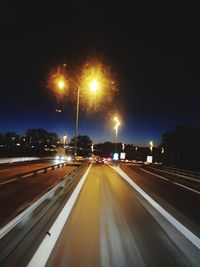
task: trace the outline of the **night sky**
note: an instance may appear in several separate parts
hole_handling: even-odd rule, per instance
[[[199,29],[200,21],[195,7],[155,6],[135,7],[124,7],[116,4],[112,6],[102,2],[95,2],[83,1],[84,3],[72,6],[60,4],[37,6],[28,1],[26,5],[6,3],[1,9],[0,16],[0,29],[1,33],[0,48],[0,132],[13,131],[23,134],[29,128],[44,128],[49,131],[53,131],[61,135],[65,133],[70,137],[74,136],[75,118],[75,103],[66,99],[57,103],[55,99],[46,86],[48,74],[51,69],[64,63],[71,68],[78,69],[87,58],[96,57],[110,66],[116,81],[118,91],[111,104],[105,106],[102,102],[102,109],[88,111],[81,103],[79,126],[79,133],[89,135],[95,142],[106,141],[114,141],[114,131],[111,122],[111,114],[115,112],[120,113],[122,120],[122,125],[119,132],[119,141],[139,145],[147,145],[151,139],[158,145],[164,132],[172,130],[176,126],[185,124],[200,127],[200,109],[198,93],[200,86],[200,52]],[[54,112],[57,107],[63,108],[61,113]]]

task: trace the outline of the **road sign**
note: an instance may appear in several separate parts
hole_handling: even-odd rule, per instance
[[[122,152],[120,154],[120,159],[125,159],[126,153]]]
[[[113,160],[119,160],[119,154],[118,153],[114,153],[113,158]]]
[[[152,163],[153,161],[153,157],[151,156],[147,156],[147,161],[148,163]]]

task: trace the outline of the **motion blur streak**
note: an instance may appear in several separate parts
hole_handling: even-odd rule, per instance
[[[191,257],[188,257],[188,253],[178,247],[175,239],[179,238],[181,243],[180,233],[168,223],[169,231],[154,218],[137,194],[121,177],[118,173],[106,165],[93,165],[67,222],[47,262],[46,267],[53,266],[59,267],[64,266],[111,267],[126,267],[135,266],[139,267],[148,266],[156,267],[165,266],[198,266],[199,260],[199,253],[192,243],[184,238],[183,246],[191,253]]]
[[[200,239],[189,230],[183,225],[179,222],[165,210],[157,203],[147,194],[136,184],[118,167],[113,168],[125,179],[128,183],[142,195],[153,207],[157,210],[174,226],[187,238],[199,249],[200,249]]]
[[[110,189],[108,183],[105,178],[100,191],[101,201],[102,201],[101,210],[101,224],[100,233],[101,255],[101,266],[114,266],[118,267],[125,266],[131,261],[135,266],[145,266],[140,253],[130,229],[123,212],[116,207],[115,202],[112,195],[112,191]]]

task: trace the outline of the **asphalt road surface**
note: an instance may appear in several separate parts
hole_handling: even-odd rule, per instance
[[[67,174],[71,173],[74,169],[78,168],[75,166],[65,166],[67,167],[55,168],[57,169],[47,171],[47,173],[39,173],[34,176],[25,177],[21,179],[17,182],[15,182],[0,186],[0,226],[2,225],[11,218],[16,215],[30,205],[43,194],[47,191],[47,189],[56,183]],[[26,170],[31,168],[35,168],[35,164],[30,164],[30,166],[25,166]],[[14,168],[15,171],[20,169]]]
[[[110,166],[104,165],[93,165],[85,182],[77,200],[56,244],[47,262],[46,266],[94,267],[99,266],[103,267],[148,266],[157,267],[164,266],[199,266],[200,260],[200,250],[196,247],[174,227],[167,221],[145,200],[116,172]]]
[[[50,160],[46,162],[37,163],[34,162],[30,163],[22,163],[21,165],[17,165],[10,167],[8,164],[8,166],[1,169],[0,170],[0,180],[1,178],[2,177],[6,177],[18,174],[25,172],[31,171],[37,169],[43,168],[46,167],[59,163],[60,162],[55,163],[55,161],[51,160]]]
[[[185,217],[185,223],[191,224],[193,223],[200,227],[200,214],[199,210],[200,200],[200,193],[191,191],[189,189],[185,188],[180,185],[167,180],[158,177],[152,174],[144,172],[143,169],[137,167],[133,165],[121,165],[122,170],[124,170],[141,188],[165,207],[171,213],[175,216],[179,216],[181,220]]]

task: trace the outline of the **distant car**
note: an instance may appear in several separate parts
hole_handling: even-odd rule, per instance
[[[55,160],[64,160],[65,158],[65,156],[63,155],[56,155],[55,158]]]
[[[98,158],[95,160],[95,164],[104,164],[105,160],[102,158]]]

